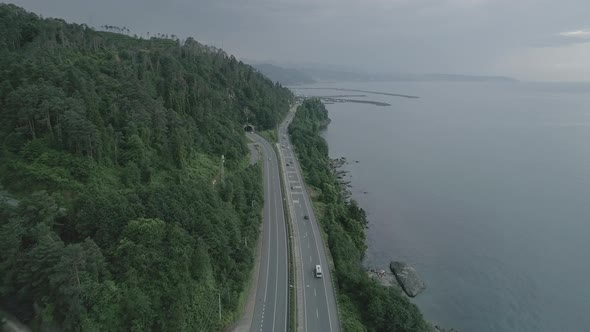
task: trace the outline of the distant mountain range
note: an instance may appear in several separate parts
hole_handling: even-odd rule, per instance
[[[501,76],[462,75],[456,74],[446,74],[442,73],[420,74],[396,73],[366,73],[355,71],[348,71],[344,70],[323,68],[319,66],[294,66],[290,68],[265,63],[252,65],[258,70],[273,81],[277,81],[284,85],[292,85],[307,84],[319,81],[437,81],[460,82],[516,82],[519,81],[511,77]]]
[[[446,74],[426,74],[424,75],[417,75],[415,80],[430,81],[469,81],[486,82],[490,81],[509,82],[518,82],[518,80],[510,77],[502,76],[490,76],[468,75]]]
[[[273,81],[278,82],[284,85],[289,85],[308,84],[316,82],[312,77],[303,72],[296,69],[286,68],[281,67],[270,64],[254,64],[253,67],[267,77]]]
[[[298,71],[311,77],[317,80],[326,81],[458,81],[481,82],[499,81],[504,82],[516,82],[517,80],[513,78],[502,76],[461,75],[457,74],[432,73],[428,74],[393,73],[368,73],[315,68],[297,68]]]

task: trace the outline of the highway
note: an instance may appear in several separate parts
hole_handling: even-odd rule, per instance
[[[332,280],[331,272],[328,263],[320,228],[314,213],[310,195],[306,188],[300,165],[294,153],[288,134],[288,127],[296,112],[291,111],[279,127],[280,153],[283,161],[282,165],[286,179],[287,202],[291,212],[291,217],[294,221],[293,226],[294,248],[296,259],[296,272],[298,304],[298,319],[299,323],[298,330],[313,332],[340,331],[337,305]],[[322,268],[323,278],[316,278],[314,274],[314,267],[319,264]]]
[[[288,291],[289,287],[288,280],[288,262],[287,235],[280,181],[279,164],[275,151],[269,143],[261,137],[255,134],[247,134],[260,145],[263,157],[264,198],[263,217],[262,247],[260,259],[259,275],[257,281],[255,302],[250,331],[288,331]]]

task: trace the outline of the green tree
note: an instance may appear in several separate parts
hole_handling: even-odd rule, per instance
[[[247,121],[262,129],[273,127],[287,112],[293,96],[289,90],[275,84],[235,58],[190,38],[183,42],[162,38],[142,40],[115,33],[124,30],[95,31],[87,26],[67,23],[60,19],[45,19],[15,6],[0,4],[0,183],[22,200],[18,207],[0,210],[0,235],[7,240],[0,244],[0,305],[36,329],[82,330],[87,331],[156,330],[221,330],[235,315],[236,299],[245,286],[250,271],[261,218],[262,192],[260,167],[245,167],[247,150],[242,125]],[[225,176],[228,186],[211,184],[219,175],[219,156],[226,155]],[[219,320],[216,309],[210,305],[222,291],[223,318]]]

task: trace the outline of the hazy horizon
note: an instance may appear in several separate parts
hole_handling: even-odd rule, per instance
[[[586,81],[590,75],[590,30],[585,15],[590,9],[590,3],[579,0],[567,0],[557,3],[547,0],[498,1],[484,0],[392,0],[342,0],[243,0],[238,3],[227,0],[190,2],[182,0],[174,0],[166,2],[129,0],[123,3],[110,0],[96,2],[85,0],[59,0],[48,2],[37,0],[6,1],[46,17],[54,17],[95,27],[103,25],[125,26],[138,35],[157,32],[176,35],[185,38],[191,36],[203,43],[221,48],[241,59],[249,61],[289,64],[334,66],[356,71],[376,73],[442,73],[466,75],[505,76],[525,81]]]

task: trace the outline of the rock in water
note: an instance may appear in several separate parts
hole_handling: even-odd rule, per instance
[[[411,297],[415,297],[425,289],[426,289],[426,285],[421,279],[414,268],[403,262],[392,261],[390,264],[390,268],[399,283],[406,294]]]

